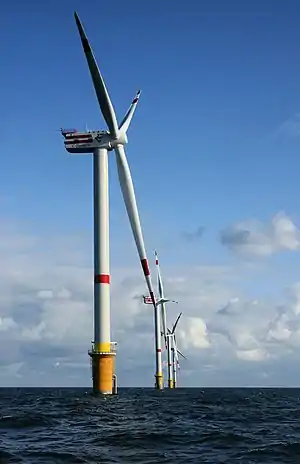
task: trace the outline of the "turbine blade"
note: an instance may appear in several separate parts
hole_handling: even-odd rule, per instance
[[[144,275],[151,299],[154,307],[156,307],[156,303],[153,289],[147,257],[144,242],[139,216],[134,190],[131,174],[123,146],[118,144],[115,149],[118,174],[121,188],[128,216],[131,226],[134,238],[141,263]]]
[[[135,97],[132,102],[121,123],[119,126],[119,130],[123,132],[124,133],[126,133],[128,129],[135,111],[137,105],[140,97],[141,92],[140,90],[136,93]]]
[[[168,300],[164,298],[164,294],[162,281],[159,264],[157,252],[155,250],[156,267],[157,271],[157,275],[158,289],[161,301],[162,319],[163,334],[164,334],[165,345],[167,345],[167,331],[166,312],[166,308],[165,303],[170,300]]]
[[[161,307],[162,313],[162,319],[163,331],[165,338],[166,336],[166,309],[164,304],[162,304],[162,309]]]
[[[156,265],[157,271],[157,275],[158,285],[159,295],[162,300],[164,300],[164,296],[162,280],[161,277],[159,264],[157,252],[155,250]]]
[[[172,333],[175,333],[176,328],[180,318],[182,314],[182,311],[178,316],[176,320],[174,326],[173,324]]]
[[[177,347],[177,351],[180,356],[187,360],[187,359]]]
[[[117,138],[118,134],[118,126],[116,117],[115,112],[103,79],[97,64],[93,53],[84,30],[79,18],[76,12],[74,14],[76,23],[79,33],[89,69],[92,79],[99,104],[104,118],[107,124],[110,133],[112,137]]]
[[[165,344],[166,348],[167,346],[167,336],[166,319],[166,311],[165,304],[162,304],[161,308],[162,320],[162,330],[164,338]]]
[[[160,313],[161,327],[162,327],[161,332],[161,336],[164,337],[165,347],[167,350],[167,341],[165,332],[164,327],[164,320],[163,307],[162,305]],[[156,303],[157,305],[157,302]]]
[[[156,303],[158,304],[156,305],[161,305],[168,302],[178,303],[177,301],[166,298],[162,298],[158,299]]]
[[[179,360],[177,347],[176,342],[173,336],[173,343],[174,349],[175,359],[178,364],[179,362]]]

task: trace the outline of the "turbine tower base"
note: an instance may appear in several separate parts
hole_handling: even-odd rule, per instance
[[[177,386],[176,381],[173,381],[173,387],[171,388],[177,388]]]
[[[155,388],[158,390],[163,390],[164,388],[163,377],[162,373],[161,375],[155,375]]]
[[[169,379],[168,382],[168,388],[174,388],[173,380],[171,379]]]
[[[110,352],[101,352],[97,351],[93,348],[90,352],[89,350],[89,355],[91,358],[92,370],[93,388],[93,392],[97,394],[101,394],[106,395],[116,394],[115,381],[115,360],[116,352],[111,350]]]

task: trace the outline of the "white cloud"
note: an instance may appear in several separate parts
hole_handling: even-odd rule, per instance
[[[237,357],[242,360],[247,361],[262,361],[268,358],[269,356],[267,352],[261,349],[256,348],[258,349],[246,350],[238,350],[236,353]]]
[[[234,224],[228,227],[221,232],[221,243],[232,251],[244,254],[262,256],[269,256],[277,252],[284,250],[288,250],[292,251],[299,250],[300,246],[300,230],[289,217],[283,213],[279,213],[274,217],[269,225],[265,225],[257,221],[250,220]]]
[[[183,320],[182,328],[178,330],[178,337],[184,349],[187,350],[191,348],[195,348],[204,349],[210,346],[206,324],[202,318],[198,317],[188,317]]]
[[[1,381],[3,385],[42,384],[73,385],[91,385],[88,352],[93,334],[92,322],[93,302],[92,269],[83,251],[85,245],[76,240],[76,260],[66,244],[72,240],[53,240],[46,251],[41,245],[42,239],[23,238],[18,226],[18,238],[13,237],[14,230],[10,228],[9,244],[15,242],[18,246],[10,248],[5,247],[6,233],[2,235],[4,228],[0,230],[0,252],[0,363]],[[286,293],[280,306],[276,300],[257,298],[250,299],[243,296],[239,288],[239,280],[255,277],[255,270],[246,267],[245,276],[241,270],[226,266],[206,266],[169,268],[165,262],[163,266],[164,287],[167,296],[178,301],[180,305],[168,304],[168,326],[173,324],[179,311],[183,312],[177,331],[178,348],[189,358],[181,362],[180,383],[187,384],[218,385],[232,383],[246,384],[265,381],[276,382],[279,364],[300,355],[300,283],[291,286]],[[153,310],[151,306],[143,305],[141,295],[145,293],[145,285],[137,262],[136,269],[112,269],[111,302],[113,339],[118,342],[117,364],[119,381],[123,384],[153,385],[154,365]],[[294,246],[290,236],[295,231],[282,215],[273,221],[272,240],[290,247]]]
[[[8,331],[17,327],[17,325],[13,319],[8,317],[3,317],[5,318],[0,318],[0,332],[3,331]]]

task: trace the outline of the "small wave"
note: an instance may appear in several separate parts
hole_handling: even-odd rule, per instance
[[[261,457],[266,456],[276,458],[282,462],[282,458],[288,457],[299,458],[300,454],[300,443],[296,442],[292,442],[288,443],[280,442],[282,443],[275,443],[271,445],[258,447],[250,450],[247,454],[250,458],[250,456]]]
[[[45,415],[26,415],[14,416],[9,415],[0,417],[0,429],[4,429],[11,428],[19,429],[33,427],[48,427],[53,424],[53,420]]]
[[[221,443],[228,446],[232,446],[235,443],[251,441],[249,438],[242,435],[231,432],[228,433],[219,431],[212,431],[214,432],[205,433],[200,436],[199,435],[198,443],[213,443],[217,445]]]
[[[73,453],[69,452],[62,452],[40,451],[33,451],[31,452],[26,452],[26,457],[31,458],[40,458],[43,464],[51,464],[55,463],[56,464],[85,464],[91,462],[87,458],[83,458]]]

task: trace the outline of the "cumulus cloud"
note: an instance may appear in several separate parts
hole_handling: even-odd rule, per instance
[[[299,229],[290,218],[283,213],[279,213],[274,217],[269,225],[265,225],[257,221],[251,220],[234,224],[221,231],[220,239],[222,244],[231,251],[244,254],[260,256],[269,256],[277,252],[284,250],[288,250],[292,251],[299,250],[300,244],[300,233]]]
[[[30,233],[22,235],[20,226],[15,228],[11,225],[0,229],[0,344],[0,369],[2,385],[91,385],[88,352],[93,334],[93,273],[90,261],[83,252],[85,245],[78,240],[47,240],[48,248],[43,247],[43,238],[31,238]],[[239,289],[239,280],[250,276],[247,268],[245,277],[241,270],[226,266],[169,267],[164,263],[164,288],[167,296],[178,301],[179,305],[168,303],[168,326],[173,324],[180,310],[183,314],[176,332],[179,349],[189,358],[181,362],[180,383],[184,385],[218,385],[274,382],[277,377],[276,365],[299,354],[300,346],[300,284],[294,284],[285,292],[282,302],[244,297]],[[112,268],[111,293],[112,339],[118,342],[117,368],[120,385],[153,385],[154,365],[153,310],[151,306],[144,305],[141,297],[145,292],[145,284],[138,265],[133,269]],[[271,234],[281,243],[293,243],[278,231],[292,230],[282,224]],[[14,246],[4,247],[8,229],[9,241]],[[74,243],[78,252],[73,255]]]
[[[210,345],[206,324],[202,318],[198,317],[188,317],[182,321],[183,323],[181,327],[178,331],[178,336],[182,346],[186,351],[191,348],[202,349],[208,348]]]

